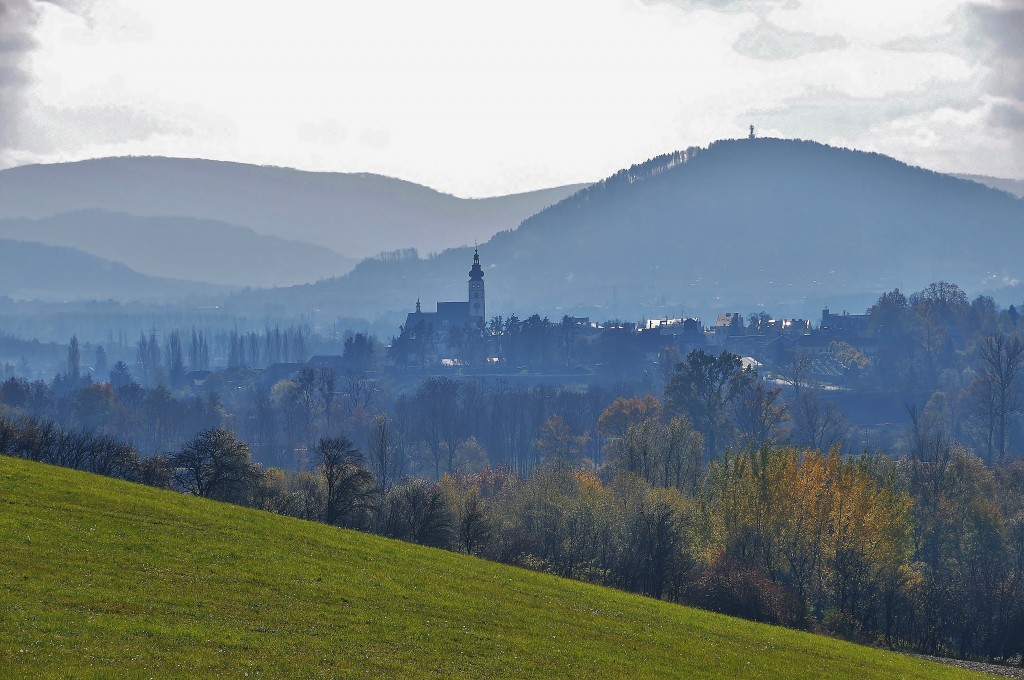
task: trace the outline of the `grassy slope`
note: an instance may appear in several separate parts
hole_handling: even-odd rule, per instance
[[[0,676],[209,676],[291,676],[638,677],[922,678],[973,677],[960,670],[793,631],[759,625],[461,556],[0,456]]]

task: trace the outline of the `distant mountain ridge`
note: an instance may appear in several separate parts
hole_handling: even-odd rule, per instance
[[[72,248],[4,239],[0,239],[0,295],[19,300],[61,301],[105,299],[167,303],[181,302],[188,298],[198,296],[211,298],[224,296],[230,289],[210,284],[146,276],[121,264],[93,256]]]
[[[1018,179],[1001,178],[966,174],[955,174],[952,176],[972,181],[1013,194],[1019,198],[1024,198],[1024,180]]]
[[[319,245],[356,260],[394,249],[416,248],[424,254],[488,239],[496,232],[514,227],[543,208],[557,202],[586,185],[574,185],[507,196],[464,200],[414,183],[377,175],[318,172],[218,161],[157,157],[99,158],[71,163],[23,166],[0,171],[0,218],[40,218],[77,210],[92,208],[141,216],[177,216],[219,221],[248,228],[264,235]]]
[[[247,286],[266,287],[303,283],[346,273],[356,262],[323,247],[258,234],[250,229],[212,220],[178,217],[142,217],[93,209],[86,209],[38,219],[0,219],[0,238],[39,242],[44,244],[71,247],[101,258],[118,262],[145,275],[243,287]]]
[[[667,314],[762,310],[779,315],[813,315],[825,305],[863,310],[880,292],[897,287],[912,291],[940,279],[955,282],[969,291],[992,290],[1024,279],[1024,267],[1018,253],[1024,244],[1024,201],[976,183],[913,167],[883,155],[836,148],[812,142],[776,139],[718,141],[707,149],[667,154],[622,171],[529,218],[517,229],[500,233],[479,248],[486,272],[488,313],[592,314],[602,318],[649,318]],[[425,301],[465,299],[465,273],[472,251],[460,247],[431,258],[395,262],[365,261],[348,275],[311,286],[234,296],[227,304],[245,308],[253,304],[306,305],[370,318],[411,308],[417,296]]]

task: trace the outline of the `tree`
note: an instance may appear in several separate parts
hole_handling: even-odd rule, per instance
[[[574,318],[569,315],[564,315],[559,325],[559,339],[564,358],[565,367],[572,366],[572,353],[575,342],[576,330],[576,324]]]
[[[891,389],[900,384],[900,377],[905,375],[910,365],[914,349],[914,345],[908,299],[898,288],[883,294],[869,310],[869,326],[871,333],[879,340],[879,350],[877,354],[878,375]]]
[[[671,415],[686,414],[704,438],[707,457],[715,456],[724,448],[729,430],[729,418],[736,398],[748,388],[757,377],[751,369],[743,367],[741,358],[737,355],[724,351],[716,357],[701,350],[695,350],[687,356],[686,361],[677,365],[675,371],[666,388],[666,412]]]
[[[833,402],[824,400],[815,392],[807,390],[802,392],[792,405],[793,413],[793,439],[796,444],[812,449],[821,450],[828,450],[842,442],[846,434],[847,426],[842,414]]]
[[[662,390],[668,384],[674,372],[676,365],[682,361],[682,357],[678,348],[673,345],[665,345],[659,351],[657,364],[658,366],[657,373],[662,385]]]
[[[597,425],[598,432],[604,437],[610,439],[615,439],[623,437],[631,426],[647,419],[660,417],[661,405],[655,396],[648,395],[643,397],[634,397],[630,398],[618,397],[601,413]]]
[[[467,554],[472,555],[479,551],[480,547],[486,544],[491,534],[492,529],[490,520],[487,516],[484,504],[480,497],[479,490],[473,487],[466,497],[460,509],[458,521],[458,534],[459,542]]]
[[[487,468],[489,464],[487,451],[481,446],[475,436],[471,435],[459,443],[456,449],[456,453],[454,463],[454,468],[459,471],[465,473],[475,473],[480,472]]]
[[[169,378],[172,386],[179,387],[183,385],[185,374],[183,351],[180,334],[176,329],[169,334],[165,350],[165,355],[166,365],[169,372]]]
[[[618,579],[621,584],[633,590],[655,598],[663,597],[686,567],[684,530],[680,502],[676,493],[664,489],[652,490],[646,489],[641,491],[636,502],[627,504],[624,531],[621,540],[618,571]]]
[[[252,464],[249,447],[237,438],[233,432],[223,429],[208,429],[199,433],[174,457],[175,477],[179,486],[192,494],[232,502],[244,502],[259,475],[258,468]]]
[[[554,459],[571,462],[577,459],[585,447],[588,437],[587,433],[577,436],[573,434],[561,415],[554,415],[545,421],[541,427],[540,438],[534,443],[542,460]]]
[[[334,438],[320,438],[317,447],[319,462],[318,469],[324,480],[326,488],[326,503],[324,521],[331,525],[360,526],[365,522],[365,512],[373,508],[377,491],[372,474],[363,465],[363,455],[348,437],[342,436]]]
[[[80,379],[80,367],[81,357],[79,343],[76,335],[72,335],[67,350],[67,375],[73,384],[77,384]]]
[[[191,334],[191,341],[189,347],[189,365],[192,371],[196,371],[209,370],[209,351],[206,339],[202,332],[198,332],[193,328]]]
[[[101,345],[97,345],[95,351],[95,361],[94,370],[97,375],[101,375],[107,371],[108,360],[105,348]]]
[[[160,366],[160,357],[159,346],[154,329],[147,339],[144,333],[140,333],[140,338],[137,344],[137,359],[141,367],[143,383],[146,386],[151,386],[154,382],[158,382],[157,378]]]
[[[667,488],[674,488],[692,495],[696,492],[703,446],[703,439],[693,428],[686,415],[678,415],[666,423],[653,416],[630,426],[625,435],[616,439],[610,444],[607,459],[611,467],[617,471],[635,474],[650,484]]]
[[[91,436],[87,446],[85,469],[96,474],[135,481],[140,477],[141,469],[141,463],[138,453],[128,444],[105,435]]]
[[[447,547],[451,543],[454,518],[438,485],[418,479],[394,488],[386,496],[381,517],[381,532],[387,536],[435,547]]]
[[[756,380],[739,395],[734,409],[736,422],[743,444],[757,449],[764,444],[778,440],[781,436],[780,428],[783,423],[789,420],[788,405],[780,403],[781,387],[767,387],[762,380]]]
[[[462,424],[459,416],[458,397],[461,384],[446,377],[434,377],[426,380],[421,384],[415,395],[414,402],[420,417],[420,431],[429,450],[435,478],[440,478],[442,461],[447,461],[446,471],[452,470],[457,446],[462,437]]]
[[[989,464],[994,453],[998,462],[1005,461],[1007,442],[1007,421],[1010,415],[1020,410],[1019,393],[1021,371],[1024,366],[1024,344],[1019,335],[1007,336],[1000,332],[984,338],[979,349],[979,355],[984,376],[991,388],[992,399],[988,402],[995,410],[991,418],[995,425],[995,451],[989,450]]]
[[[382,492],[386,494],[393,484],[401,477],[404,464],[403,458],[396,449],[393,441],[394,435],[386,413],[380,413],[370,419],[367,429],[367,439],[369,443],[370,459],[370,465]]]
[[[343,360],[350,370],[361,374],[372,368],[374,357],[373,337],[362,333],[357,333],[344,340]]]
[[[336,375],[334,369],[330,367],[323,367],[317,374],[317,390],[320,402],[323,408],[325,424],[329,426],[332,418],[332,411],[335,398],[336,388]]]
[[[927,377],[933,381],[940,365],[949,365],[953,350],[951,339],[952,330],[970,316],[970,306],[966,294],[954,284],[941,281],[931,284],[923,290],[910,296],[909,303],[918,323],[919,339],[919,348],[924,354]]]
[[[316,417],[317,396],[316,385],[317,381],[315,370],[308,366],[304,366],[299,372],[296,378],[296,396],[301,416],[302,432],[308,449],[311,444],[313,427]]]
[[[113,389],[118,390],[128,385],[133,383],[133,379],[128,367],[124,361],[118,361],[111,370],[109,376],[109,381]]]

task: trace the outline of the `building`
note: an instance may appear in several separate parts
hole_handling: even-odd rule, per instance
[[[436,302],[436,312],[423,312],[418,299],[415,311],[408,314],[404,328],[404,332],[412,332],[418,329],[429,329],[437,335],[447,335],[451,329],[468,325],[472,326],[485,321],[485,294],[483,277],[484,273],[480,264],[478,248],[474,252],[473,264],[469,273],[467,301],[447,302]]]
[[[831,313],[828,307],[822,310],[822,316],[819,330],[855,337],[867,335],[870,323],[870,316],[866,314],[850,314],[844,310],[841,315]]]
[[[484,281],[484,272],[480,264],[479,253],[478,248],[474,252],[473,262],[469,275],[467,301],[457,301],[437,302],[435,312],[424,312],[418,299],[414,311],[408,314],[400,336],[392,346],[392,356],[398,365],[425,365],[442,361],[450,344],[461,343],[465,336],[461,331],[482,326],[486,321],[486,307]]]

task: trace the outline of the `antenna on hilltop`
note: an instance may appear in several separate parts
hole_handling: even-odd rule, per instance
[[[750,125],[749,130],[749,139],[755,139],[756,135],[755,134],[755,129],[754,125]]]

